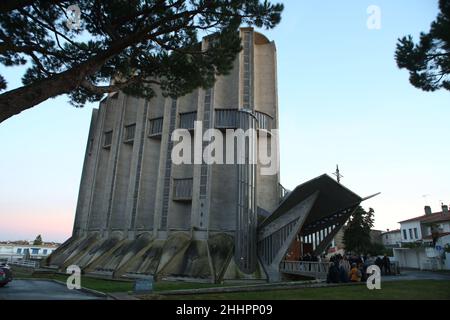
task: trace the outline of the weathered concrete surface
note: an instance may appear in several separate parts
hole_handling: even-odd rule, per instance
[[[211,236],[208,241],[209,251],[211,259],[212,267],[215,273],[215,281],[218,282],[222,281],[225,273],[230,262],[233,256],[234,250],[234,240],[232,236],[222,233]]]
[[[105,298],[82,291],[76,290],[70,290],[65,286],[56,282],[47,280],[33,280],[14,280],[6,286],[0,289],[0,300],[104,300]]]
[[[182,277],[186,275],[190,277],[202,279],[214,279],[209,262],[206,241],[191,241],[189,246],[175,255],[163,270],[165,276]]]
[[[130,264],[127,271],[132,274],[149,274],[153,275],[156,274],[165,241],[157,240],[152,243],[151,247],[142,254],[142,255],[135,258],[133,260]]]
[[[44,262],[44,264],[49,266],[54,265],[58,266],[62,269],[66,267],[71,264],[92,248],[96,244],[99,239],[99,234],[95,232],[85,237],[80,238],[76,237],[71,238],[59,248],[48,257]]]

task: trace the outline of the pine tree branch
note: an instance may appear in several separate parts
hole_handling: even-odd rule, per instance
[[[158,81],[154,80],[144,80],[139,76],[134,76],[125,81],[126,82],[115,83],[111,85],[105,86],[100,86],[94,85],[91,81],[87,80],[83,80],[81,83],[81,86],[86,89],[95,94],[102,94],[119,91],[139,81],[142,81],[149,84],[154,84],[158,85],[162,84]]]
[[[36,1],[33,0],[1,0],[0,3],[0,13],[5,13],[31,5]],[[62,2],[64,1],[62,0],[48,0],[47,2],[55,4]]]

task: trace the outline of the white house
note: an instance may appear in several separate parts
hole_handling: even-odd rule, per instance
[[[420,216],[399,222],[401,231],[402,239],[402,243],[409,243],[413,242],[422,241],[428,242],[432,241],[432,228],[440,234],[450,233],[450,214],[447,205],[442,205],[442,211],[433,213],[432,214],[430,206],[425,206],[425,215]]]
[[[383,232],[381,235],[382,244],[387,247],[393,248],[394,247],[401,247],[402,237],[400,228],[395,230],[387,230],[387,232]]]
[[[31,245],[27,244],[5,243],[0,243],[0,262],[6,262],[10,263],[27,259],[28,260],[40,260],[46,257],[52,253],[59,246],[55,244]]]
[[[450,214],[447,205],[442,205],[442,211],[432,213],[430,206],[426,206],[424,215],[402,221],[400,223],[401,240],[402,248],[394,248],[394,256],[399,262],[400,267],[420,269],[423,270],[431,270],[450,269],[450,255],[445,253],[445,247],[450,245]]]

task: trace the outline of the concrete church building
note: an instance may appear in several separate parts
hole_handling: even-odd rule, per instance
[[[173,164],[171,155],[176,143],[170,138],[175,129],[183,128],[193,133],[194,121],[202,121],[203,131],[213,128],[223,131],[236,128],[257,130],[256,144],[262,134],[267,135],[269,148],[272,139],[271,132],[278,127],[277,76],[275,43],[250,28],[241,28],[243,49],[236,59],[231,74],[218,78],[214,86],[208,90],[200,89],[177,99],[164,98],[161,94],[149,101],[125,95],[121,92],[110,95],[93,112],[83,170],[72,237],[46,260],[45,265],[50,268],[63,269],[72,264],[80,266],[85,273],[116,277],[151,274],[159,278],[193,278],[216,282],[231,279],[256,279],[279,280],[283,271],[279,268],[290,246],[296,241],[307,243],[317,252],[323,250],[362,199],[326,175],[319,177],[301,185],[286,195],[279,182],[279,174],[261,175],[261,164]],[[253,156],[251,147],[245,150],[246,161]]]

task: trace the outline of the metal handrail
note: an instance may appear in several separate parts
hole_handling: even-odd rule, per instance
[[[313,276],[316,278],[324,278],[328,272],[329,267],[331,262],[323,262],[301,261],[287,261],[285,260],[280,263],[280,271],[285,273],[289,273],[305,275]]]
[[[37,262],[36,261],[24,260],[21,260],[17,261],[12,261],[7,264],[21,266],[26,266],[35,268],[37,266]]]

